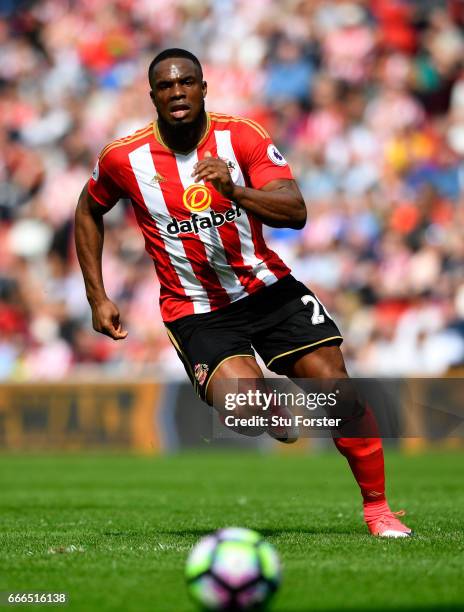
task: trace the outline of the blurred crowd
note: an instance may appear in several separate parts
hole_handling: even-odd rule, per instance
[[[251,117],[265,125],[289,160],[307,202],[309,224],[301,231],[267,230],[270,245],[291,265],[294,274],[318,294],[346,336],[343,348],[351,372],[358,375],[441,375],[464,362],[464,3],[460,0],[371,0],[345,2],[320,0],[47,0],[25,2],[4,0],[0,6],[0,325],[0,380],[59,379],[72,374],[182,376],[182,367],[165,334],[157,304],[159,288],[128,202],[122,202],[106,216],[104,274],[108,295],[119,305],[129,337],[120,344],[94,332],[73,242],[73,216],[78,196],[103,145],[147,124],[153,116],[145,69],[156,53],[168,46],[186,47],[201,58],[209,88],[207,109]]]

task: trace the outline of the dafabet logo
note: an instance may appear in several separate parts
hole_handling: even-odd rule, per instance
[[[237,204],[232,203],[231,207],[223,213],[212,210],[203,215],[198,215],[196,212],[190,215],[190,219],[179,220],[172,216],[166,228],[168,233],[172,236],[176,236],[182,234],[192,233],[197,234],[202,230],[208,230],[222,226],[224,223],[235,222],[241,215],[241,211]]]
[[[210,190],[205,186],[201,184],[192,184],[183,192],[183,205],[192,213],[189,219],[178,220],[177,218],[172,217],[166,228],[168,233],[172,236],[190,233],[198,234],[202,230],[207,230],[222,226],[224,223],[233,222],[242,214],[237,204],[231,202],[231,207],[227,210],[223,212],[218,212],[210,210],[202,216],[198,214],[210,207],[212,200],[212,195]]]

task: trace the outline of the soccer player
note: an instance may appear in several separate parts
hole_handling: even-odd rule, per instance
[[[255,349],[270,370],[293,378],[342,379],[348,378],[340,348],[342,335],[317,298],[306,286],[294,279],[285,263],[264,243],[262,225],[300,229],[306,223],[306,206],[286,161],[263,128],[252,120],[205,111],[206,84],[198,58],[183,49],[168,49],[160,53],[149,65],[150,96],[157,112],[157,120],[129,136],[115,140],[102,150],[92,175],[81,194],[76,213],[76,244],[95,330],[118,340],[126,338],[117,307],[105,293],[101,263],[104,233],[103,216],[122,198],[129,198],[160,281],[160,305],[167,332],[200,398],[219,407],[213,391],[225,379],[251,379],[259,382],[264,376],[253,355]],[[346,458],[362,493],[366,524],[373,535],[404,538],[412,533],[389,508],[385,495],[384,461],[381,440],[377,437],[336,437],[333,442]],[[268,431],[276,438],[291,438],[291,431]],[[359,415],[360,424],[373,416],[363,407]]]

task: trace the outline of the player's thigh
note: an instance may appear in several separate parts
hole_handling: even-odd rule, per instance
[[[321,377],[323,372],[327,377],[333,375],[337,371],[346,373],[339,348],[342,341],[342,336],[337,326],[317,297],[308,289],[308,294],[302,297],[300,308],[282,321],[276,321],[275,325],[252,336],[252,344],[263,360],[268,369],[278,374],[293,377]]]
[[[232,356],[224,361],[214,372],[208,382],[206,393],[207,402],[222,412],[224,407],[226,394],[244,392],[244,390],[255,389],[262,386],[263,374],[254,357],[250,356]],[[244,381],[242,385],[240,381]]]
[[[350,419],[355,416],[360,416],[364,413],[365,403],[360,396],[353,380],[349,378],[341,351],[338,346],[322,346],[312,352],[301,356],[289,365],[286,375],[294,380],[301,389],[308,393],[320,392],[337,394],[337,402],[334,408],[327,407],[327,413],[332,416],[344,419]]]
[[[349,380],[340,346],[342,338],[338,327],[312,292],[306,308],[302,308],[283,321],[277,324],[264,335],[252,339],[254,347],[264,360],[268,368],[278,374],[288,376],[303,390],[309,393],[320,392],[331,393],[337,387],[344,414],[352,414],[357,408],[356,392]]]
[[[196,392],[202,400],[211,403],[208,398],[212,379],[222,375],[232,369],[228,362],[240,363],[242,359],[254,361],[254,353],[246,327],[238,316],[225,316],[220,312],[214,312],[203,315],[186,317],[165,325],[169,336],[183,364]],[[233,370],[240,373],[244,368],[237,365]],[[254,371],[247,367],[246,373],[254,376]]]
[[[310,352],[300,355],[296,352],[294,362],[289,362],[284,373],[291,378],[307,378],[330,379],[346,378],[348,376],[343,356],[339,346],[332,345],[321,346]]]

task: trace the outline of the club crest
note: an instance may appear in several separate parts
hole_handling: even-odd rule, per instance
[[[224,157],[220,157],[226,164],[232,179],[235,183],[239,178],[239,169],[236,162]]]
[[[206,364],[198,363],[194,366],[194,375],[199,384],[199,385],[203,385],[207,377],[208,372],[210,367]]]

